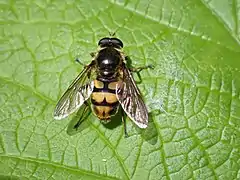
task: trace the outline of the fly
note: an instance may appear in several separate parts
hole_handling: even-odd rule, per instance
[[[54,113],[54,118],[58,120],[62,119],[68,116],[84,105],[85,108],[91,107],[93,113],[104,123],[108,123],[112,117],[118,112],[119,108],[122,108],[129,118],[140,128],[146,128],[148,124],[148,112],[143,100],[140,92],[132,76],[131,71],[126,65],[127,59],[122,50],[123,44],[120,39],[116,38],[104,37],[98,43],[99,48],[97,52],[91,54],[92,60],[90,64],[88,64],[76,78],[63,95],[56,106]],[[124,124],[124,130],[126,137],[127,135],[123,111],[122,112],[122,120]],[[77,128],[84,119],[80,119],[78,123],[73,127]],[[140,68],[138,69],[141,70],[146,67]]]

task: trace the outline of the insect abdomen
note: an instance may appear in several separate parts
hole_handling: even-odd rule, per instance
[[[95,80],[94,83],[94,88],[93,92],[91,96],[92,108],[93,111],[99,119],[103,120],[107,120],[107,122],[109,121],[111,116],[115,115],[118,109],[119,103],[116,96],[116,85],[117,81],[113,81],[107,82],[109,81],[102,82],[104,81]]]

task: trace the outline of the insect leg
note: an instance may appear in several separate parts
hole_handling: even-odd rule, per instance
[[[148,69],[148,68],[152,69],[155,67],[153,65],[149,65],[135,68],[133,68],[131,64],[132,64],[132,61],[130,57],[128,56],[126,56],[125,59],[127,63],[128,69],[132,72],[140,73],[140,71],[142,71],[144,69]]]
[[[124,112],[122,108],[121,109],[121,116],[124,128],[125,139],[126,138],[128,137],[128,135],[126,127],[126,120]]]
[[[145,66],[134,68],[129,68],[130,72],[136,73],[139,79],[139,81],[134,81],[137,83],[141,83],[142,81],[142,79],[140,73],[142,70],[150,68],[153,69],[153,66],[151,65],[147,65],[149,66]]]
[[[134,72],[138,73],[145,69],[149,69],[148,68],[152,69],[155,67],[151,65],[146,65],[148,66],[144,66],[135,68],[130,68],[128,69],[132,72]]]
[[[77,57],[75,60],[75,61],[80,64],[80,65],[85,66]]]

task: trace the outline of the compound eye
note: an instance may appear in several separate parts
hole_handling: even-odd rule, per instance
[[[123,48],[123,44],[121,40],[117,38],[113,38],[111,39],[112,43],[113,44],[119,47]]]
[[[98,46],[102,46],[108,44],[109,44],[110,38],[103,38],[98,42]]]

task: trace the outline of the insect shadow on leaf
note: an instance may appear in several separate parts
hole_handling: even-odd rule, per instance
[[[141,134],[141,135],[143,138],[144,139],[151,144],[154,145],[157,143],[158,137],[158,131],[156,126],[154,122],[154,120],[155,122],[154,117],[156,117],[156,116],[155,112],[150,112],[148,113],[149,117],[149,121],[148,128],[147,128],[143,130],[140,129],[142,131]],[[137,129],[138,132],[140,130],[138,129]]]
[[[168,115],[168,114],[164,108],[162,102],[156,104],[154,103],[152,103],[152,105],[156,105],[154,109],[148,113],[149,117],[149,121],[148,128],[143,131],[143,133],[141,133],[141,136],[148,142],[153,145],[156,144],[159,136],[159,131],[157,126],[156,123],[157,116],[160,116],[162,113]],[[138,129],[137,129],[138,131],[140,130]]]
[[[77,112],[76,114],[69,123],[67,129],[67,134],[71,136],[81,132],[82,131],[89,126],[88,119],[91,114],[91,108],[89,104],[90,103],[85,102]]]

